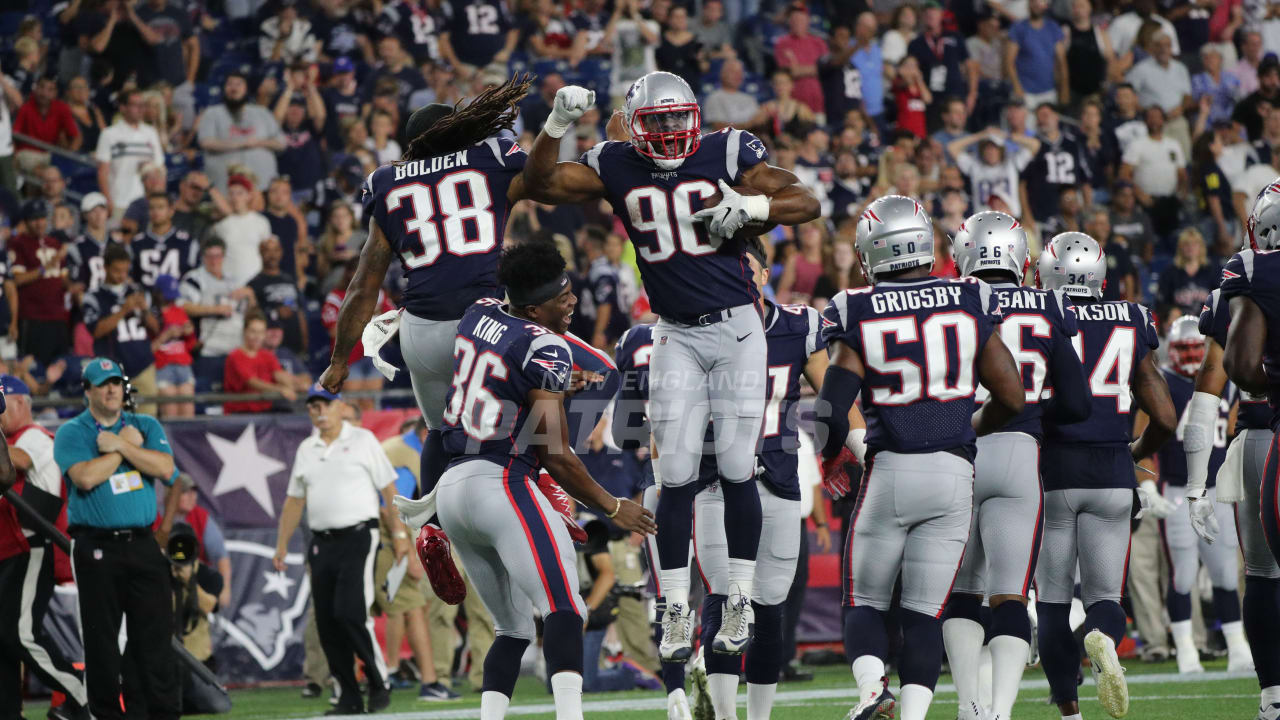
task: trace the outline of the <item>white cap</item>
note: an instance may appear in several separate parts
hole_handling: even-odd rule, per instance
[[[106,197],[102,193],[94,191],[84,195],[81,201],[80,206],[82,213],[86,213],[98,206],[106,207],[108,205]]]

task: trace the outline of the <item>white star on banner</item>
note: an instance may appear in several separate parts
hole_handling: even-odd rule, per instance
[[[212,433],[207,433],[206,438],[222,463],[212,494],[216,497],[241,489],[249,493],[269,516],[276,517],[268,480],[270,476],[287,468],[285,464],[273,457],[259,452],[254,424],[250,422],[244,429],[238,438],[233,442]]]
[[[264,581],[264,586],[262,589],[262,596],[275,592],[287,601],[289,598],[289,592],[291,587],[296,584],[296,580],[290,578],[284,573],[272,571],[266,571],[262,573]]]

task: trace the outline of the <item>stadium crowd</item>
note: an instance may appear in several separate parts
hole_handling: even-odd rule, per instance
[[[799,227],[777,227],[768,238],[777,301],[824,307],[835,292],[865,284],[853,250],[854,227],[864,205],[887,193],[922,198],[940,236],[934,274],[955,276],[947,239],[971,213],[994,208],[1018,217],[1034,241],[1073,229],[1095,237],[1108,255],[1106,298],[1140,301],[1154,309],[1162,326],[1199,311],[1240,241],[1251,200],[1280,174],[1280,3],[1257,0],[998,0],[812,0],[808,3],[752,0],[30,0],[25,11],[0,13],[0,239],[7,251],[0,319],[0,365],[38,396],[80,397],[85,363],[94,356],[112,357],[143,396],[185,399],[144,405],[163,419],[207,413],[294,411],[327,361],[338,312],[367,232],[361,185],[376,167],[400,159],[408,113],[427,102],[461,102],[524,71],[537,76],[514,132],[526,150],[548,117],[557,89],[571,83],[595,89],[598,105],[561,143],[561,160],[574,159],[604,138],[606,125],[633,80],[654,69],[685,78],[701,99],[703,129],[745,128],[763,138],[774,164],[792,171],[820,197],[824,217]],[[580,302],[571,331],[608,353],[630,324],[651,318],[625,234],[607,207],[544,206],[525,200],[512,211],[506,242],[549,236],[567,258]],[[423,624],[448,628],[421,600],[399,620],[424,668],[429,654],[447,685],[451,646],[424,642]],[[356,347],[346,390],[379,390],[390,386]],[[1169,656],[1158,609],[1136,613],[1150,657]],[[386,279],[382,310],[393,308],[403,287],[398,266]],[[263,397],[197,404],[189,396],[208,390]],[[592,536],[592,580],[615,547]],[[1153,522],[1134,541],[1159,553]],[[421,428],[409,427],[403,437],[412,446]],[[642,669],[657,670],[650,647]],[[357,411],[379,403],[362,397]]]

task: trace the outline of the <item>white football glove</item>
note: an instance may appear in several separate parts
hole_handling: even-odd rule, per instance
[[[392,500],[398,511],[401,518],[405,523],[416,531],[421,529],[436,513],[436,492],[434,488],[430,493],[416,500],[411,499],[397,494]]]
[[[759,195],[745,196],[737,192],[722,179],[718,182],[723,197],[718,205],[700,210],[693,215],[693,220],[705,223],[709,234],[714,237],[729,238],[735,235],[749,221],[761,222],[768,219],[769,211],[769,196]]]
[[[1213,544],[1220,529],[1220,525],[1215,511],[1214,504],[1206,495],[1202,497],[1188,497],[1188,505],[1192,527],[1196,534],[1207,543]]]
[[[561,138],[569,128],[595,104],[595,92],[578,86],[570,85],[558,90],[555,97],[552,110],[543,128],[548,135],[554,138]]]
[[[1138,492],[1144,496],[1146,508],[1152,516],[1158,519],[1164,519],[1170,516],[1177,507],[1163,496],[1153,480],[1144,480],[1139,485]]]

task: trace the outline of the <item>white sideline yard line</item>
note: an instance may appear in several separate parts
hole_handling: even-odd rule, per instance
[[[858,696],[851,678],[848,687],[813,690],[794,690],[778,692],[775,699],[776,706],[794,706],[831,704],[812,701],[852,700]],[[1166,683],[1185,683],[1208,682],[1229,679],[1246,679],[1254,677],[1253,673],[1229,673],[1222,670],[1188,675],[1172,673],[1138,674],[1126,677],[1130,686]],[[591,700],[583,703],[584,714],[666,710],[666,697],[661,695],[614,700]],[[463,708],[431,710],[433,703],[423,703],[421,711],[375,714],[381,720],[464,720],[478,717],[480,708],[473,706]],[[1256,698],[1258,694],[1214,694],[1131,696],[1132,701],[1157,700],[1232,699]],[[556,710],[551,701],[533,704],[512,705],[507,709],[507,716],[551,714]],[[1020,690],[1048,690],[1048,683],[1045,679],[1022,680]],[[954,684],[944,683],[937,686],[936,695],[955,694]],[[1086,673],[1085,686],[1093,686],[1092,678]],[[1096,701],[1093,697],[1081,696],[1081,702]],[[1028,698],[1024,701],[1042,702],[1041,698]],[[298,716],[309,719],[321,716]]]

